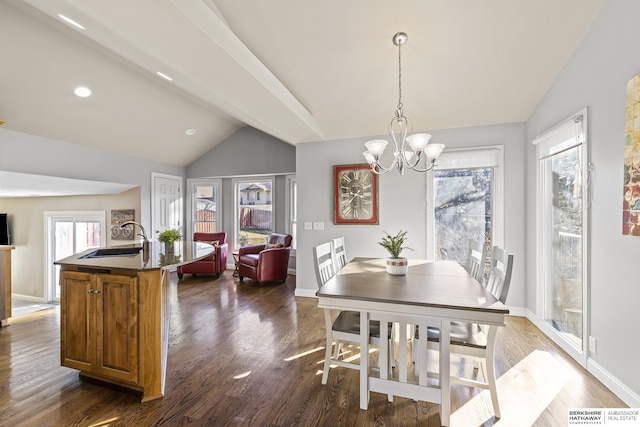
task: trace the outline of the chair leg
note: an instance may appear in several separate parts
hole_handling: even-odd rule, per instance
[[[323,370],[323,374],[321,384],[326,385],[331,362],[332,344],[332,339],[330,334],[327,334],[327,340],[325,352],[325,358]],[[338,343],[336,343],[336,348],[338,347]]]
[[[497,418],[501,418],[501,414],[499,404],[497,393],[496,380],[494,366],[493,361],[486,360],[486,363],[482,363],[485,365],[486,379],[488,383],[492,402],[494,413]]]
[[[182,280],[183,276],[183,274],[181,273],[176,274],[178,275],[179,280]]]
[[[340,353],[342,349],[342,344],[340,341],[336,341],[335,343],[334,350],[334,359],[338,360],[339,358]]]

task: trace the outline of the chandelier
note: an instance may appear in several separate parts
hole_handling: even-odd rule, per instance
[[[427,133],[410,134],[413,129],[412,123],[405,115],[402,101],[401,66],[401,46],[407,41],[408,37],[406,33],[400,32],[393,36],[393,42],[398,48],[398,83],[399,93],[398,104],[393,117],[389,125],[389,131],[394,147],[394,155],[392,163],[387,167],[380,165],[380,159],[388,143],[385,139],[370,140],[364,144],[368,150],[362,153],[375,174],[386,174],[395,166],[402,176],[406,168],[419,172],[427,172],[433,168],[436,160],[444,148],[445,144],[429,144],[431,135]],[[420,166],[421,160],[425,158],[425,166]]]

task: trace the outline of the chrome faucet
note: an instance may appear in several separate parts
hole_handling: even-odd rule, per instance
[[[134,221],[127,221],[123,223],[119,226],[122,228],[126,227],[128,225],[134,225],[139,227],[141,231],[142,232],[137,234],[143,238],[142,244],[143,246],[143,253],[148,256],[149,248],[149,241],[146,234],[144,227],[140,224]]]
[[[146,233],[144,227],[140,224],[136,222],[132,221],[127,221],[123,223],[119,226],[122,228],[126,227],[128,225],[134,225],[138,226],[141,230],[141,234],[137,234],[143,238],[143,241],[148,242],[148,237],[147,239]]]

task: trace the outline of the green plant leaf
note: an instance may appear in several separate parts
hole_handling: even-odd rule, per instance
[[[385,235],[378,244],[383,247],[388,251],[392,258],[399,258],[403,250],[414,250],[409,247],[404,245],[406,239],[407,231],[400,230],[395,236],[391,236],[390,234],[385,231],[383,231]]]

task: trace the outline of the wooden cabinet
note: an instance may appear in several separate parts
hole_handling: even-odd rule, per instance
[[[5,245],[0,245],[0,327],[8,326],[8,320],[12,315],[12,311],[11,300],[12,296],[11,281],[11,251],[16,247]]]
[[[142,402],[161,398],[165,392],[167,361],[169,339],[169,269],[174,265],[196,261],[211,255],[214,249],[210,244],[195,242],[182,242],[177,251],[180,256],[167,263],[164,246],[159,242],[150,242],[149,246],[142,246],[134,256],[97,256],[96,247],[54,262],[60,266],[61,312],[61,365],[82,371],[82,376],[112,383],[142,392]],[[109,249],[138,247],[138,245],[104,248]]]
[[[85,374],[109,381],[124,382],[134,385],[139,385],[139,292],[138,277],[113,274],[97,274],[73,271],[61,271],[61,365],[78,369]]]

